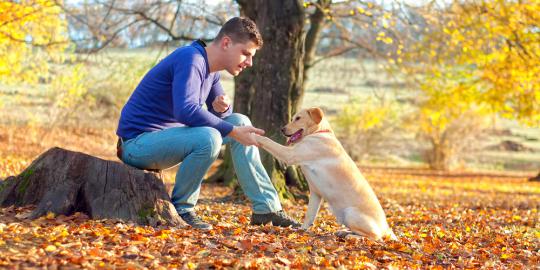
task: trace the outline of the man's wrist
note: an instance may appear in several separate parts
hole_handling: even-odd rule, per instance
[[[236,134],[237,136],[236,130],[237,132],[237,128],[235,125],[232,130],[231,130],[227,136],[232,137],[230,138],[236,139]]]
[[[229,104],[226,109],[218,113],[222,113],[220,114],[227,112],[231,107]]]

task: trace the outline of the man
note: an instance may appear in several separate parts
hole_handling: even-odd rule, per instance
[[[252,133],[263,134],[263,130],[252,127],[250,121],[246,116],[234,113],[220,83],[219,71],[225,70],[236,77],[243,69],[252,66],[253,57],[263,44],[261,36],[254,22],[248,19],[236,17],[225,23],[215,39],[207,47],[203,41],[196,41],[186,46],[177,49],[154,67],[146,74],[131,96],[122,110],[117,131],[119,138],[119,158],[125,163],[141,169],[159,170],[171,167],[181,162],[176,175],[175,184],[171,197],[172,202],[182,219],[193,228],[208,230],[213,227],[199,218],[194,211],[198,198],[202,180],[206,172],[217,157],[222,144],[227,144],[232,151],[233,163],[240,185],[252,203],[252,224],[257,225],[271,223],[277,226],[288,226],[299,227],[299,224],[283,212],[277,193],[267,173],[261,163],[257,145]],[[208,110],[202,108],[205,103]]]

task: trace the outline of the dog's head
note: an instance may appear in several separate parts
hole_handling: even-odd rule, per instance
[[[315,108],[303,109],[294,115],[291,122],[284,126],[281,130],[285,136],[289,137],[288,144],[292,144],[296,143],[306,136],[322,130],[330,130],[330,127],[328,123],[324,118],[324,112],[319,108],[313,107]]]

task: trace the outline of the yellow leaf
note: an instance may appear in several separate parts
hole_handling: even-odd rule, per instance
[[[52,252],[56,250],[57,249],[56,246],[52,245],[48,245],[45,249],[45,251],[50,252]]]

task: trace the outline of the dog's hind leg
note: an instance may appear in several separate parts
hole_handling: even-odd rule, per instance
[[[350,207],[345,209],[344,210],[344,225],[348,227],[351,231],[359,235],[364,236],[370,239],[377,241],[381,239],[383,235],[383,232],[377,223],[370,217],[362,213],[358,208],[354,207]]]

